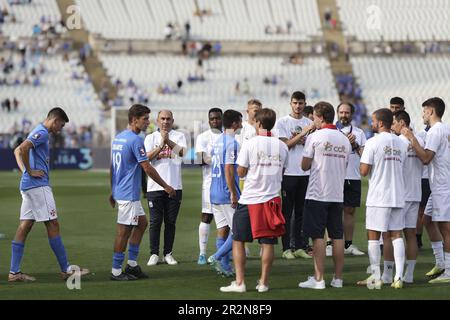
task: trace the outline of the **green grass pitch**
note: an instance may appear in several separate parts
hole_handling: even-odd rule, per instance
[[[129,299],[133,300],[148,299],[392,299],[450,299],[450,285],[429,285],[424,275],[432,266],[434,261],[427,237],[424,236],[424,248],[420,251],[415,274],[416,283],[397,291],[387,286],[380,290],[369,290],[355,285],[356,281],[367,277],[365,271],[368,264],[368,257],[346,257],[344,271],[344,288],[338,289],[329,287],[325,290],[308,290],[298,288],[298,283],[314,273],[312,260],[282,261],[280,244],[276,246],[276,257],[271,274],[269,292],[262,294],[257,293],[254,287],[260,271],[258,243],[250,244],[251,256],[247,262],[246,278],[247,294],[219,293],[219,287],[228,284],[231,280],[216,275],[209,266],[200,266],[196,263],[198,255],[198,230],[201,200],[201,171],[197,169],[185,169],[183,173],[183,200],[177,223],[174,256],[180,263],[176,267],[163,264],[152,267],[145,266],[149,255],[149,243],[148,232],[144,237],[138,262],[149,275],[150,279],[124,283],[109,281],[117,212],[108,206],[109,185],[108,172],[56,171],[51,173],[51,181],[57,206],[63,241],[66,247],[70,263],[87,267],[94,273],[82,279],[81,290],[69,290],[64,281],[60,280],[57,262],[48,244],[44,224],[36,224],[27,240],[22,270],[36,277],[36,283],[17,283],[11,284],[7,282],[11,251],[10,244],[18,224],[21,197],[18,188],[20,174],[11,172],[0,172],[0,233],[6,234],[6,239],[0,240],[0,299]],[[364,227],[364,210],[357,211],[357,222],[354,242],[360,249],[367,250],[367,245]],[[213,252],[215,245],[215,227],[213,223],[208,248],[208,255]],[[326,281],[328,286],[332,276],[332,259],[327,257]],[[368,185],[365,181],[363,200]],[[148,213],[148,208],[143,201],[144,207]]]

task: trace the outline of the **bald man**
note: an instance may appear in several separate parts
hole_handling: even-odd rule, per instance
[[[175,237],[175,226],[181,203],[182,195],[182,184],[181,169],[182,159],[186,152],[187,144],[184,134],[173,129],[174,120],[172,112],[168,110],[162,110],[158,113],[157,122],[158,130],[146,137],[144,143],[147,155],[151,164],[166,183],[176,190],[176,197],[171,198],[157,183],[148,177],[147,190],[147,196],[150,213],[150,257],[147,265],[150,266],[156,265],[159,261],[160,234],[163,221],[165,225],[164,232],[164,244],[162,261],[170,265],[175,265],[178,263],[172,255],[173,245]]]

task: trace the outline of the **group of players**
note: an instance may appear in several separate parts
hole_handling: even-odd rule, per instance
[[[257,239],[261,245],[261,276],[256,288],[260,292],[268,291],[269,275],[274,258],[274,244],[282,237],[283,259],[313,258],[315,275],[298,284],[302,288],[325,289],[324,264],[327,253],[333,256],[335,271],[331,286],[338,288],[343,286],[344,253],[356,255],[365,254],[352,244],[356,208],[361,205],[361,176],[369,176],[369,186],[366,204],[366,224],[371,277],[357,284],[378,288],[384,283],[392,283],[393,288],[402,288],[404,283],[412,283],[417,254],[416,226],[419,212],[425,212],[424,220],[436,259],[436,265],[428,274],[431,283],[450,282],[450,127],[440,121],[446,108],[441,98],[431,98],[423,103],[423,117],[426,129],[416,135],[410,127],[410,119],[400,98],[391,99],[391,109],[379,109],[372,114],[372,129],[378,135],[366,141],[363,131],[352,125],[353,104],[343,102],[335,109],[328,102],[319,102],[313,108],[312,115],[304,116],[306,97],[302,92],[294,92],[291,97],[291,114],[277,120],[274,110],[263,107],[259,100],[250,100],[247,108],[248,122],[242,122],[242,114],[234,110],[211,109],[208,113],[210,129],[197,138],[196,151],[203,166],[202,219],[199,226],[200,264],[210,263],[220,274],[237,277],[229,286],[219,288],[224,292],[245,292],[245,243]],[[128,109],[129,127],[114,138],[111,149],[111,188],[110,205],[118,207],[117,232],[114,247],[111,280],[125,281],[148,277],[137,264],[140,243],[148,223],[139,198],[143,171],[168,199],[178,198],[177,190],[165,181],[149,162],[149,153],[140,134],[148,128],[150,108],[137,104]],[[34,277],[22,273],[20,269],[26,237],[35,222],[44,222],[48,231],[49,242],[59,262],[63,279],[77,272],[82,276],[90,272],[86,269],[74,268],[69,264],[59,231],[56,209],[49,181],[49,132],[58,133],[69,120],[62,108],[53,108],[42,124],[38,125],[14,152],[18,165],[22,172],[21,186],[22,202],[20,224],[13,241],[9,281],[35,281]],[[206,260],[206,248],[213,215],[217,226],[216,252]],[[178,153],[177,144],[161,133],[161,144],[155,147],[155,154],[163,152]],[[384,273],[380,271],[380,239],[383,239]],[[427,199],[426,183],[422,179],[424,171],[428,173],[431,196]],[[129,256],[126,268],[122,270],[126,248]],[[235,271],[229,264],[232,255]],[[405,250],[403,232],[407,241]],[[337,112],[338,122],[333,124]]]

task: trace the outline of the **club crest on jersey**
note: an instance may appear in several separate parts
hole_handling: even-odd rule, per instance
[[[302,127],[300,126],[296,126],[295,129],[295,133],[301,133],[302,131]]]
[[[36,133],[31,137],[36,140],[40,138],[41,134],[40,133]]]

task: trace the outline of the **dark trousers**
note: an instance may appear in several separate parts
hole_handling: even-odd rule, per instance
[[[165,191],[159,191],[147,192],[147,196],[150,214],[150,225],[149,229],[150,237],[150,253],[153,254],[159,255],[160,240],[161,226],[164,221],[164,249],[163,254],[165,255],[172,252],[175,237],[176,221],[180,208],[182,196],[182,190],[176,190],[176,198],[170,198]]]
[[[283,251],[290,249],[305,249],[308,244],[308,238],[303,235],[302,227],[304,203],[309,179],[309,176],[288,176],[284,175],[282,182],[282,210],[286,223],[285,227],[287,232],[282,237],[282,241]],[[291,227],[291,218],[294,213],[293,220],[294,228]],[[291,239],[293,239],[294,248],[291,245]],[[293,228],[294,232],[290,232]]]

